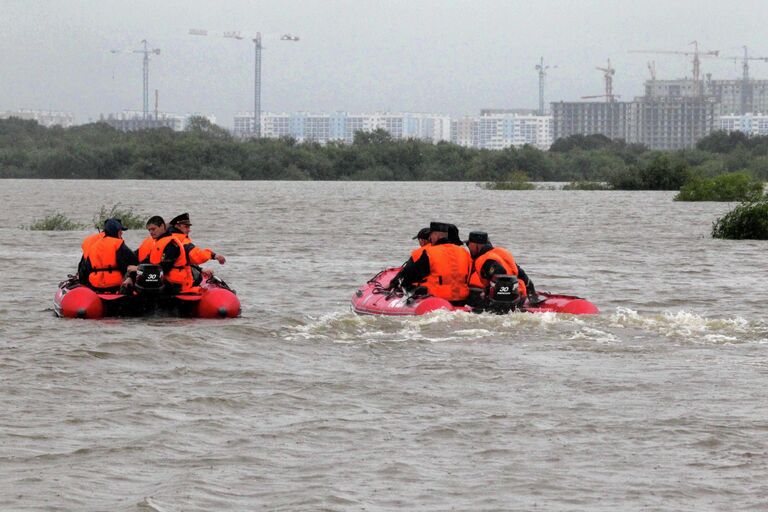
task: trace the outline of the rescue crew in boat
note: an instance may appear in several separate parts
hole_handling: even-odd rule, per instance
[[[189,236],[192,226],[190,218],[188,213],[183,213],[171,219],[170,223],[171,227],[169,231],[180,241],[185,250],[188,261],[192,268],[195,284],[200,284],[203,274],[213,275],[213,272],[209,270],[202,271],[199,266],[210,260],[216,260],[221,265],[225,264],[226,259],[222,254],[218,254],[208,248],[204,249],[196,246],[192,241]]]
[[[428,294],[445,299],[455,304],[463,304],[469,294],[468,284],[471,267],[471,258],[468,252],[462,247],[463,243],[459,238],[458,229],[455,225],[441,222],[430,222],[429,244],[422,246],[421,253],[416,260],[410,257],[393,281],[391,286],[403,286],[409,290],[419,286],[424,286]]]
[[[119,219],[109,218],[104,223],[103,236],[89,236],[83,243],[83,256],[84,262],[80,276],[80,282],[101,293],[114,292],[128,288],[132,282],[129,271],[137,262],[136,256],[132,250],[127,247],[121,236],[126,229]]]
[[[512,275],[517,277],[520,297],[535,297],[535,288],[533,283],[524,271],[516,262],[510,251],[500,247],[494,247],[489,238],[487,233],[482,231],[472,231],[466,241],[472,260],[471,272],[469,282],[473,303],[477,299],[482,300],[482,297],[486,296],[492,279],[497,275]],[[472,303],[473,306],[480,305]]]
[[[200,289],[194,285],[192,273],[185,251],[180,241],[169,231],[163,218],[159,216],[153,216],[148,219],[146,225],[149,235],[142,243],[137,251],[138,263],[149,263],[160,266],[163,272],[164,291],[169,294],[194,293]],[[136,271],[135,267],[131,270]]]

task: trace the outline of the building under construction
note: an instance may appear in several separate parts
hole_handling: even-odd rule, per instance
[[[714,130],[716,121],[716,103],[713,97],[679,96],[642,96],[631,102],[559,102],[551,104],[554,140],[576,134],[586,135],[595,134],[602,134],[612,139],[621,139],[629,143],[641,143],[652,149],[669,150],[688,148],[693,147],[698,140],[708,135]]]

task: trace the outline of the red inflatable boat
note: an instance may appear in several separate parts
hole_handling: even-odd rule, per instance
[[[160,312],[177,316],[205,318],[230,318],[239,316],[241,309],[240,302],[234,290],[230,289],[224,281],[215,277],[203,276],[199,293],[172,295],[165,295],[160,292],[160,280],[156,279],[157,288],[136,286],[130,293],[98,293],[86,286],[81,285],[75,275],[60,283],[54,298],[54,310],[58,317],[97,319],[112,316],[143,316]]]
[[[352,309],[359,314],[401,316],[422,315],[439,309],[448,310],[473,311],[469,306],[455,306],[443,299],[429,295],[421,296],[415,296],[399,290],[387,290],[390,282],[401,268],[390,268],[382,271],[356,291],[352,299]],[[527,300],[520,306],[520,310],[533,313],[548,312],[574,314],[598,314],[599,310],[595,305],[584,299],[574,296],[552,294],[544,292],[537,292],[538,299],[534,305]]]

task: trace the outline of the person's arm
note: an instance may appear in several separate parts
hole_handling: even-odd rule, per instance
[[[518,264],[517,266],[518,274],[518,278],[522,280],[526,287],[527,294],[530,296],[535,295],[536,293],[534,285],[532,281],[522,268]]]
[[[117,263],[118,267],[123,274],[126,274],[129,266],[136,265],[138,264],[138,258],[136,254],[131,250],[123,243],[118,250],[117,255]]]
[[[429,276],[430,270],[429,260],[427,251],[423,251],[417,262],[410,259],[399,273],[398,276],[399,282],[407,287],[417,285],[427,277]]]

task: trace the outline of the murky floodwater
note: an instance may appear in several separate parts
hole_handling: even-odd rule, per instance
[[[0,308],[0,510],[155,510],[169,511],[322,510],[768,510],[768,347],[766,242],[712,240],[710,224],[734,205],[722,203],[675,203],[667,192],[485,191],[469,183],[102,182],[0,180],[0,264],[5,284]],[[146,319],[91,321],[55,319],[51,305],[56,284],[75,269],[85,232],[29,232],[18,227],[55,210],[88,221],[102,204],[130,203],[143,215],[191,212],[194,240],[227,256],[228,264],[214,269],[238,291],[244,308],[242,318],[229,321]],[[349,300],[356,287],[384,267],[402,262],[414,245],[411,237],[432,219],[457,223],[463,233],[484,228],[495,242],[510,249],[540,290],[582,295],[602,308],[598,317],[515,314],[506,317],[441,313],[412,319],[359,317],[350,312]],[[125,238],[134,249],[146,233],[130,230]]]

